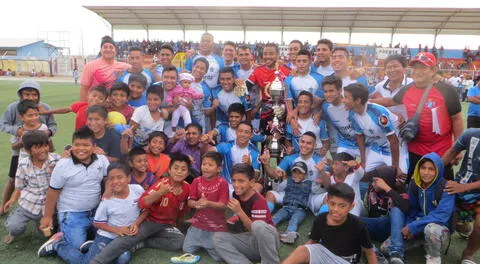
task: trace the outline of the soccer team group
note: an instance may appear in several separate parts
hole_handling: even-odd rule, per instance
[[[405,251],[424,244],[427,263],[440,263],[455,231],[469,240],[460,260],[462,264],[472,264],[480,245],[480,129],[470,128],[464,131],[460,102],[454,87],[438,80],[436,58],[428,52],[420,53],[408,62],[402,56],[392,55],[385,60],[386,79],[370,88],[361,70],[349,68],[349,51],[344,47],[334,47],[328,38],[318,41],[314,55],[303,49],[300,40],[289,43],[289,63],[279,63],[279,48],[274,44],[265,44],[262,64],[253,64],[249,47],[224,42],[223,57],[213,53],[214,37],[206,32],[201,38],[199,51],[190,55],[183,70],[172,65],[174,50],[168,45],[162,46],[150,67],[143,68],[144,55],[141,49],[131,48],[127,63],[117,62],[115,42],[108,36],[102,38],[100,57],[86,65],[81,76],[80,100],[65,108],[51,109],[41,98],[40,84],[30,79],[18,86],[19,101],[10,104],[2,117],[0,130],[12,135],[12,155],[9,178],[4,190],[1,211],[9,214],[5,226],[8,232],[3,243],[10,244],[21,239],[29,221],[36,221],[39,230],[49,239],[37,250],[39,257],[55,255],[68,263],[127,263],[143,247],[182,252],[169,260],[173,263],[196,263],[201,259],[196,253],[203,248],[215,261],[238,264],[249,263],[280,263],[279,243],[293,244],[297,241],[299,225],[311,214],[315,215],[308,242],[297,247],[282,263],[358,263],[363,255],[369,263],[404,263]],[[57,131],[54,114],[76,113],[72,143],[59,154],[54,153],[51,139]],[[269,88],[276,78],[283,82],[285,91],[281,111],[285,118],[284,134],[279,137],[272,118],[280,109],[272,105]],[[277,139],[282,147],[282,157],[271,155],[268,142]],[[277,230],[278,224],[288,220],[286,231]],[[460,170],[455,176],[451,165],[461,163]],[[479,120],[469,119],[469,126],[475,127]],[[411,77],[405,75],[408,64],[411,68]],[[371,241],[380,242],[378,249]]]

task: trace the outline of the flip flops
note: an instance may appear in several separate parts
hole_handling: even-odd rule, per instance
[[[193,264],[199,262],[199,261],[201,257],[199,256],[188,253],[187,253],[177,257],[172,257],[170,260],[171,263],[180,264]]]

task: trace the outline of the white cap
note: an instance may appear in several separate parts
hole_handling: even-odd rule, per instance
[[[194,80],[194,76],[192,74],[184,72],[185,73],[180,73],[179,76],[179,80],[181,81],[186,80],[190,80],[188,81],[193,82]]]

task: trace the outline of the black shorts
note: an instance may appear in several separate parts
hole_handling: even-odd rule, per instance
[[[467,128],[480,128],[480,117],[478,116],[468,116],[467,119]]]
[[[19,156],[12,156],[11,159],[10,165],[9,174],[8,174],[10,178],[15,178],[16,173],[18,165]]]

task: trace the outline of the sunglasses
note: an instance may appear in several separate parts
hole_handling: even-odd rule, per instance
[[[431,65],[435,65],[435,62],[434,62],[428,57],[422,54],[419,54],[412,58],[412,61],[419,61],[427,63]]]

